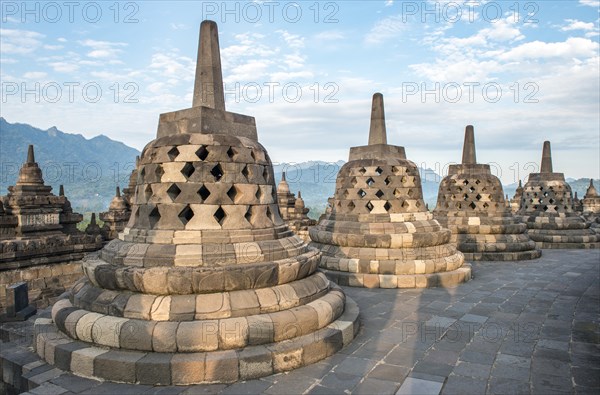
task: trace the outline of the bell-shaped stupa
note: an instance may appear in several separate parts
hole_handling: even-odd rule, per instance
[[[145,147],[140,158],[131,217],[126,228],[95,257],[84,262],[85,278],[70,291],[68,298],[57,301],[52,310],[52,322],[36,322],[37,352],[49,362],[80,375],[122,382],[156,385],[182,385],[207,382],[232,382],[260,377],[304,366],[331,355],[352,340],[357,329],[358,308],[340,289],[317,270],[320,254],[291,232],[280,217],[271,161],[263,146],[258,142],[254,117],[225,111],[217,28],[216,22],[204,21],[201,25],[193,104],[192,108],[160,115],[157,137]]]
[[[453,285],[469,280],[471,276],[471,267],[464,263],[464,257],[450,241],[451,232],[440,225],[426,208],[423,198],[420,176],[417,166],[406,158],[404,147],[387,144],[383,97],[379,92],[373,96],[368,146],[351,147],[348,162],[341,167],[337,177],[335,194],[331,202],[331,210],[322,217],[318,225],[310,230],[312,245],[322,250],[321,267],[332,280],[343,285],[376,288],[409,288]]]
[[[110,203],[108,211],[99,213],[100,219],[105,223],[101,229],[104,240],[112,240],[118,237],[118,233],[124,230],[128,222],[131,215],[130,207],[126,197],[122,196],[120,190],[119,186],[117,186],[115,196]]]
[[[565,180],[563,173],[557,173],[553,171],[550,142],[544,141],[540,173],[530,173],[528,181],[524,187],[519,213],[528,227],[528,234],[537,244],[541,248],[600,248],[600,234],[595,233],[581,216],[574,211],[573,204],[573,194],[570,186]]]
[[[462,163],[449,166],[448,175],[440,182],[437,204],[433,216],[444,226],[452,231],[452,241],[457,243],[458,249],[465,255],[465,259],[477,261],[481,260],[500,261],[533,259],[541,256],[541,252],[527,234],[527,226],[514,216],[505,198],[501,181],[492,173],[489,164],[477,164],[473,125],[466,126],[463,150]]]
[[[316,221],[308,217],[309,209],[305,207],[305,203],[301,196],[300,190],[297,197],[291,192],[286,179],[286,173],[282,171],[282,178],[277,187],[277,198],[282,218],[291,230],[305,241],[310,241],[309,234],[309,228],[316,225]]]
[[[590,184],[582,201],[583,207],[583,215],[586,220],[591,224],[591,228],[595,230],[597,234],[600,233],[600,196],[597,191],[593,183],[593,179],[590,179]]]

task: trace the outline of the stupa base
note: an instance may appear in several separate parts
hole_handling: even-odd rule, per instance
[[[600,242],[536,242],[537,247],[543,249],[600,249]]]
[[[358,306],[354,301],[346,297],[345,310],[337,320],[317,331],[288,340],[270,344],[249,346],[238,350],[180,353],[142,352],[103,347],[72,339],[59,331],[52,320],[40,318],[35,323],[34,346],[38,355],[48,363],[79,376],[118,382],[152,385],[187,385],[205,383],[230,383],[238,381],[253,379],[291,370],[314,363],[335,353],[347,345],[352,341],[359,329]]]
[[[510,261],[531,260],[536,259],[541,257],[542,252],[539,248],[534,250],[525,251],[507,252],[463,252],[466,261]]]
[[[368,288],[419,288],[442,287],[451,287],[471,280],[471,266],[465,262],[461,267],[452,271],[424,274],[406,274],[402,275],[384,274],[373,274],[353,273],[338,271],[328,270],[321,268],[329,280],[343,286],[361,287]]]

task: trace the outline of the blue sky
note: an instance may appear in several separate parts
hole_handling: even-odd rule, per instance
[[[389,143],[405,146],[409,160],[442,173],[448,164],[460,160],[465,125],[474,124],[479,162],[490,163],[506,184],[524,177],[540,163],[542,141],[552,140],[555,169],[571,177],[600,177],[599,0],[565,1],[458,1],[190,2],[119,2],[27,3],[6,1],[1,4],[1,45],[2,115],[10,122],[28,123],[44,129],[55,125],[63,131],[92,137],[101,133],[139,149],[154,138],[159,114],[191,106],[199,23],[206,18],[218,21],[228,110],[255,116],[261,141],[275,162],[347,159],[349,146],[366,145],[371,95],[378,91],[384,93]]]

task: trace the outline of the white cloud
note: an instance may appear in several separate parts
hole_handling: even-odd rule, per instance
[[[77,64],[70,62],[53,62],[48,65],[52,67],[54,71],[58,72],[67,73],[71,73],[79,69],[79,67]]]
[[[67,39],[62,37],[60,38],[58,38],[57,41],[62,42],[67,42]]]
[[[386,0],[385,5],[386,7],[393,6],[394,2],[394,0]]]
[[[567,19],[564,21],[568,23],[568,25],[561,27],[560,31],[565,31],[580,30],[589,31],[594,30],[594,23],[592,22],[585,22],[573,19]]]
[[[292,34],[285,30],[278,30],[277,33],[280,33],[282,37],[291,49],[292,48],[300,48],[304,47],[304,38],[298,35]]]
[[[64,46],[62,45],[44,45],[43,48],[49,50],[58,50],[64,48]]]
[[[600,0],[579,0],[579,2],[581,5],[594,7],[596,8],[600,7]]]
[[[32,31],[13,29],[0,29],[0,53],[5,54],[19,54],[21,55],[30,53],[34,51],[42,45],[42,40],[46,35]]]
[[[47,75],[47,73],[43,72],[27,72],[23,74],[23,78],[25,79],[32,80],[37,80],[45,78]]]
[[[332,41],[341,40],[345,38],[346,38],[345,34],[339,31],[334,30],[330,30],[328,31],[324,31],[319,33],[314,36],[314,39],[318,41]]]
[[[171,29],[176,30],[188,30],[189,28],[190,27],[182,23],[171,23],[170,25]]]
[[[515,61],[519,60],[532,59],[557,58],[570,59],[580,57],[592,57],[596,55],[598,51],[598,43],[585,38],[575,37],[571,37],[563,42],[554,42],[548,43],[540,41],[535,41],[522,44],[503,53],[498,54],[498,58],[505,60],[510,60]]]
[[[383,19],[377,22],[365,37],[364,41],[368,44],[379,44],[389,39],[396,37],[406,29],[406,23],[402,21],[402,16],[391,16]]]
[[[152,56],[151,63],[149,67],[151,69],[163,78],[167,76],[180,80],[184,80],[189,81],[193,80],[195,73],[195,61],[188,57],[182,56],[175,52],[171,52],[169,53],[156,53]]]
[[[83,46],[93,48],[86,56],[97,59],[115,58],[118,54],[122,52],[120,48],[124,47],[128,45],[128,43],[118,42],[99,41],[95,40],[88,39],[83,41],[79,41],[79,44]]]

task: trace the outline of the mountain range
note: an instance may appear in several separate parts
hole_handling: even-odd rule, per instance
[[[115,192],[115,185],[126,187],[137,156],[141,152],[102,135],[87,139],[81,135],[62,132],[55,127],[43,130],[27,124],[10,123],[0,116],[0,194],[8,193],[6,188],[16,182],[19,170],[27,155],[28,144],[34,144],[36,160],[41,167],[46,184],[53,186],[54,193],[58,192],[59,185],[64,184],[66,194],[76,211],[84,213],[105,211]],[[345,162],[308,161],[300,163],[274,163],[274,173],[278,184],[284,171],[292,192],[296,194],[300,190],[305,203],[311,210],[309,216],[316,219],[325,210],[327,199],[334,194],[336,177],[339,169]],[[432,170],[420,169],[424,199],[432,210],[435,206],[441,177]],[[589,178],[576,179],[566,179],[582,199],[589,184]],[[512,197],[518,184],[504,185],[504,192]],[[596,179],[595,185],[600,185]]]

